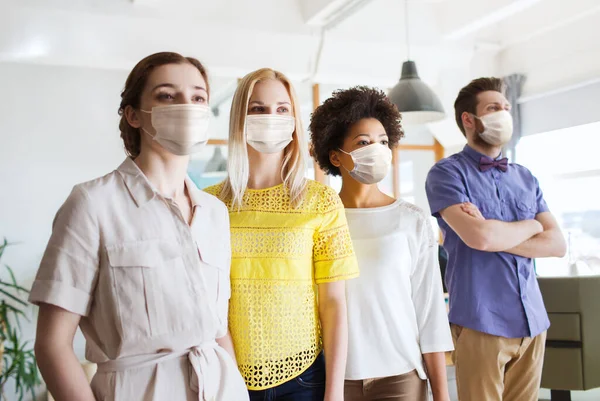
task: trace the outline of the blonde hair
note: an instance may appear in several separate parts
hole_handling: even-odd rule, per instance
[[[293,208],[299,206],[304,199],[306,192],[306,180],[304,176],[306,168],[306,157],[305,153],[306,143],[300,115],[300,106],[292,85],[287,77],[280,72],[267,68],[263,68],[248,74],[240,81],[233,98],[230,115],[228,157],[227,165],[228,176],[224,183],[220,195],[221,199],[231,201],[232,207],[239,209],[243,204],[243,197],[246,191],[249,178],[250,169],[245,131],[245,124],[249,101],[256,83],[267,80],[277,80],[283,83],[289,94],[291,101],[291,105],[295,119],[295,128],[292,141],[284,150],[284,157],[281,172],[284,185],[289,192]]]

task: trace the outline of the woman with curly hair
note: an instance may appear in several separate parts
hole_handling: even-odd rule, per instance
[[[376,186],[389,173],[392,157],[391,150],[403,136],[400,113],[381,90],[365,87],[357,87],[346,90],[337,91],[312,114],[310,127],[314,156],[321,168],[329,174],[342,177],[343,183],[340,196],[344,205],[352,239],[362,276],[346,284],[349,341],[345,388],[345,401],[392,400],[427,401],[427,377],[432,389],[434,401],[449,401],[444,352],[452,350],[453,346],[447,318],[437,257],[437,245],[433,229],[426,213],[415,205],[389,197]]]

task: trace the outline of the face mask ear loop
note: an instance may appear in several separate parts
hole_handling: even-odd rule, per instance
[[[156,140],[155,136],[151,135],[145,128],[141,127],[140,128],[141,130],[148,135],[154,140]],[[149,114],[152,114],[152,111],[150,111],[144,110],[140,108],[139,110],[142,112]]]
[[[142,131],[148,135],[152,140],[156,141],[156,135],[153,136],[153,135],[148,132],[145,128],[141,127],[140,126],[141,131]]]
[[[342,164],[340,160],[340,166],[344,168],[348,173],[350,173],[356,169],[356,163],[353,164],[355,164],[355,168],[352,171],[348,170],[344,165],[343,167],[343,162]],[[354,163],[354,159],[350,153],[344,151],[340,148],[338,148],[338,151],[342,151],[341,152],[346,154],[350,156]]]
[[[146,133],[148,135],[154,140],[155,140],[155,136],[151,135],[147,130],[142,127],[139,128]],[[148,111],[140,108],[139,110],[142,112],[149,114],[152,114],[152,111]]]
[[[483,128],[483,131],[479,132],[478,131],[476,124],[475,125],[475,132],[478,136],[479,135],[486,131],[484,130],[486,129],[485,125],[481,119],[481,118],[476,115],[472,113],[469,113],[473,118],[480,121]]]

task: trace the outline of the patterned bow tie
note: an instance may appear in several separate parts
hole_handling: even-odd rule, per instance
[[[504,158],[497,160],[493,160],[490,158],[483,156],[480,158],[479,167],[480,171],[485,172],[492,168],[496,168],[502,172],[506,172],[508,168],[508,159]]]

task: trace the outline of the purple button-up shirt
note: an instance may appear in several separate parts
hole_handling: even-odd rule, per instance
[[[531,259],[503,252],[483,252],[468,247],[440,216],[439,212],[450,206],[468,201],[476,205],[485,218],[511,222],[532,219],[539,213],[549,211],[537,180],[527,168],[517,164],[509,164],[507,172],[503,172],[496,168],[483,172],[479,168],[479,160],[483,155],[466,145],[463,151],[440,161],[429,172],[426,183],[426,189],[432,214],[436,217],[444,236],[444,247],[448,254],[448,261],[445,278],[450,298],[449,319],[451,323],[489,334],[509,338],[534,337],[546,330],[550,325],[539,288]]]

